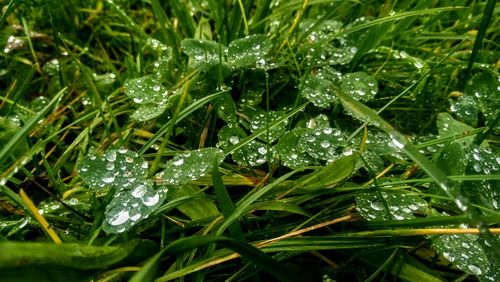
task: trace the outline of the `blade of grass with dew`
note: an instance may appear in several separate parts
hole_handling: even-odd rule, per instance
[[[500,260],[500,248],[496,240],[488,230],[488,225],[481,219],[478,210],[472,204],[468,198],[459,190],[450,185],[450,179],[433,163],[422,154],[418,150],[406,137],[394,128],[377,114],[377,112],[349,96],[341,90],[335,87],[334,89],[337,96],[339,98],[347,112],[357,119],[371,124],[386,132],[390,136],[393,146],[400,150],[418,164],[441,189],[447,195],[452,198],[457,207],[469,218],[471,224],[479,228],[485,238],[493,247]]]

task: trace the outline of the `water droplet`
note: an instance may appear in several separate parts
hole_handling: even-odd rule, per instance
[[[159,201],[159,195],[160,194],[156,193],[154,195],[146,197],[143,198],[142,201],[146,206],[152,206],[156,205]]]
[[[131,193],[133,197],[137,198],[141,198],[146,194],[147,190],[147,186],[143,184],[139,184],[136,188],[133,189]]]
[[[328,140],[324,140],[320,143],[321,147],[326,148],[330,147],[331,144],[330,143]]]
[[[233,145],[238,143],[239,141],[239,137],[237,136],[231,136],[229,139],[229,140]]]
[[[173,165],[178,166],[182,165],[184,163],[184,159],[180,158],[181,159],[178,159],[172,162]]]
[[[370,203],[370,207],[375,210],[380,211],[384,209],[383,204],[381,202],[377,201],[374,201]]]
[[[113,182],[115,180],[115,176],[114,175],[112,172],[108,172],[102,179],[102,180],[104,183],[108,183],[108,184]]]
[[[115,226],[120,225],[126,222],[130,217],[129,216],[129,212],[125,209],[115,214],[110,218],[108,220],[109,224]]]
[[[482,273],[481,269],[478,266],[471,264],[468,267],[468,268],[473,274],[477,275],[481,275]]]
[[[258,150],[259,153],[263,155],[267,153],[267,148],[263,147],[259,147]]]

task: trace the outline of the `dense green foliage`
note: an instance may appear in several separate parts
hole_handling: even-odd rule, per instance
[[[228,281],[360,281],[383,280],[424,281],[464,280],[500,281],[500,44],[500,8],[492,1],[414,1],[236,0],[232,1],[200,0],[3,1],[0,22],[0,182],[0,281],[166,281],[171,280]]]

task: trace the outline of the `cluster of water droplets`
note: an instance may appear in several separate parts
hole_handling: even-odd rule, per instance
[[[455,234],[451,235],[443,235],[432,238],[433,245],[442,256],[460,269],[468,273],[475,275],[482,275],[490,271],[490,264],[487,256],[484,251],[482,244],[480,244],[480,238],[478,235],[470,234]]]
[[[306,60],[308,66],[315,67],[330,65],[344,65],[350,63],[357,51],[354,41],[345,36],[334,36],[343,30],[343,23],[336,20],[326,20],[319,26],[315,27],[313,31],[308,34],[304,48],[306,51]],[[300,29],[304,32],[309,30],[316,24],[317,20],[308,19],[304,19],[301,24]]]
[[[450,97],[450,110],[458,119],[471,125],[476,126],[479,120],[479,111],[487,122],[492,122],[496,117],[500,108],[500,76],[494,74],[488,71],[484,71],[477,74],[468,81],[463,93],[454,91]],[[496,129],[500,130],[500,124],[497,124]]]
[[[254,140],[252,140],[241,148],[234,152],[232,155],[233,160],[238,164],[244,166],[258,166],[266,163],[269,158],[274,158],[276,151],[274,147],[269,147],[264,143]]]
[[[145,121],[161,115],[168,107],[168,92],[155,75],[147,75],[142,77],[125,81],[124,87],[126,95],[139,105],[139,108],[133,113],[132,117],[136,120],[141,121]]]
[[[324,160],[332,160],[338,157],[341,152],[338,150],[340,146],[346,146],[346,134],[337,128],[325,127],[319,127],[312,129],[308,130],[302,133],[302,136],[299,138],[297,146],[299,150],[306,153],[310,156],[315,159]]]
[[[282,112],[270,111],[267,112],[263,111],[259,111],[253,116],[249,126],[250,132],[254,133],[260,130],[268,128],[270,124],[274,122],[284,114]],[[258,137],[261,140],[267,142],[272,143],[278,139],[286,130],[288,122],[286,119],[285,121],[273,127],[266,131]]]
[[[272,44],[268,37],[264,35],[251,35],[243,38],[232,41],[229,45],[227,51],[228,62],[235,68],[248,67],[255,67],[265,69],[269,68],[269,64],[266,60],[265,56],[266,57],[269,51],[272,46]]]
[[[107,186],[112,187],[116,190],[112,200],[106,208],[103,228],[106,232],[113,233],[119,233],[127,230],[137,223],[140,219],[144,219],[158,207],[166,197],[167,187],[162,186],[155,189],[152,181],[147,179],[148,163],[140,156],[136,153],[125,148],[121,147],[122,148],[109,150],[101,156],[91,154],[83,158],[78,168],[78,172],[80,176],[89,187],[95,189],[101,189]]]
[[[21,49],[25,47],[26,45],[26,40],[20,37],[17,37],[12,35],[8,37],[8,38],[5,46],[3,52],[7,54],[13,51]]]
[[[324,109],[328,109],[336,100],[335,96],[332,89],[331,84],[339,82],[341,77],[341,73],[328,66],[325,66],[307,75],[303,81],[300,86],[300,94],[305,98],[310,101],[319,108]]]
[[[415,218],[415,214],[426,214],[427,208],[427,202],[416,196],[402,191],[393,191],[387,190],[380,192],[381,198],[377,192],[362,193],[356,196],[356,208],[360,215],[369,220],[402,220]]]
[[[123,232],[129,229],[139,221],[146,218],[159,207],[166,198],[168,190],[166,186],[161,186],[155,190],[154,186],[150,180],[143,180],[141,181],[136,181],[127,187],[116,192],[112,200],[106,208],[105,215],[105,220],[103,224],[103,228],[106,232],[115,233]]]
[[[204,71],[206,71],[218,64],[225,61],[223,57],[226,52],[226,47],[219,44],[215,42],[207,40],[189,39],[185,39],[181,41],[181,47],[184,53],[190,57],[190,64],[192,68],[198,68]]]
[[[347,73],[342,77],[341,84],[341,89],[353,98],[360,101],[365,102],[369,101],[374,98],[378,91],[378,84],[376,79],[364,72]]]
[[[171,185],[180,185],[185,184],[204,176],[212,169],[215,161],[219,164],[224,160],[224,155],[223,151],[217,148],[206,148],[198,150],[186,151],[181,153],[170,160],[164,165],[164,170],[156,174],[155,179],[161,183]]]
[[[306,153],[298,149],[298,144],[299,140],[302,135],[307,129],[301,128],[296,128],[287,132],[281,137],[276,147],[279,154],[282,165],[294,169],[302,167],[313,163],[314,159]]]
[[[466,153],[467,165],[467,175],[491,175],[500,174],[500,157],[488,148],[480,147],[476,145],[472,145]],[[485,204],[491,208],[497,210],[500,208],[500,180],[484,180],[470,183],[468,190],[470,194],[473,190],[475,194],[480,195],[483,202]]]

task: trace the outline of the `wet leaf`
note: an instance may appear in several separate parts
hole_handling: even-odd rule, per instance
[[[250,36],[232,41],[229,45],[227,52],[228,58],[228,62],[236,68],[254,66],[267,55],[272,46],[272,45],[268,37],[264,35],[250,35]]]
[[[345,146],[346,138],[345,134],[339,129],[335,128],[327,127],[317,128],[308,131],[304,131],[298,142],[298,147],[301,152],[305,152],[313,158],[323,160],[330,160],[334,159],[339,156],[341,152],[337,151],[340,146]]]
[[[439,113],[437,119],[437,125],[440,138],[459,134],[473,130],[474,128],[468,125],[463,123],[456,120],[448,113]],[[464,148],[472,144],[474,141],[474,136],[468,136],[455,141],[460,143]]]
[[[319,108],[324,109],[330,108],[331,104],[335,102],[336,100],[335,96],[330,86],[332,82],[333,83],[339,80],[341,74],[337,71],[329,67],[325,67],[320,69],[314,74],[308,74],[304,81],[300,87],[300,94],[305,98],[310,101]]]
[[[183,185],[206,175],[212,168],[213,161],[217,159],[220,164],[224,159],[224,155],[223,151],[217,148],[206,148],[192,151],[184,151],[167,162],[164,167],[164,170],[156,174],[156,178],[162,180],[163,184],[174,185]]]
[[[165,112],[165,110],[170,106],[166,103],[152,104],[153,103],[149,104],[142,105],[136,109],[132,115],[133,119],[138,121],[141,122],[149,120],[159,116]]]
[[[126,188],[137,181],[139,179],[144,179],[147,175],[148,164],[143,157],[134,152],[122,147],[123,148],[109,150],[102,156],[97,156],[94,154],[90,154],[82,159],[78,167],[78,171],[79,175],[90,188],[95,189],[100,189],[106,186],[113,186],[121,188]]]
[[[237,120],[236,111],[236,106],[234,101],[231,96],[232,95],[227,94],[219,98],[216,103],[218,117],[225,121],[226,123],[231,124],[236,124],[238,119]]]
[[[476,102],[473,97],[469,96],[463,96],[456,99],[449,100],[451,105],[450,109],[453,114],[457,117],[457,119],[466,123],[473,126],[477,126],[478,122],[478,116],[479,110],[477,106]]]
[[[497,74],[485,71],[474,76],[467,84],[464,90],[464,95],[468,97],[473,97],[476,101],[478,107],[487,121],[490,122],[494,120],[500,110],[500,79]],[[500,125],[497,125],[497,128],[500,128]]]
[[[166,89],[163,85],[162,86],[154,75],[147,75],[142,77],[125,81],[124,86],[124,90],[126,95],[133,100],[136,104],[160,103],[164,102],[166,98],[167,94]]]
[[[263,111],[260,111],[255,113],[251,120],[250,127],[251,132],[253,133],[261,129],[266,128],[274,121],[282,117],[282,116],[279,112],[271,111],[267,112]],[[263,134],[258,137],[260,139],[265,142],[273,143],[275,141],[286,131],[286,127],[289,122],[286,121],[272,128],[267,132],[267,131]]]
[[[356,200],[356,208],[360,215],[369,220],[402,220],[415,218],[415,214],[426,214],[427,207],[427,203],[419,197],[404,191],[381,191],[380,194],[374,191],[372,192],[358,194],[355,198]]]
[[[274,147],[268,148],[266,144],[255,140],[252,140],[241,148],[234,152],[232,155],[233,160],[238,164],[244,166],[250,165],[251,166],[258,166],[263,164],[267,162],[268,158],[273,159],[276,154]]]
[[[233,125],[224,125],[218,132],[218,141],[219,139],[217,146],[221,147],[221,148],[225,149],[232,146],[237,144],[243,139],[247,137],[247,135],[244,130],[237,126]]]
[[[289,168],[296,169],[310,164],[315,160],[305,153],[298,150],[297,148],[298,142],[301,136],[307,129],[300,128],[296,128],[291,131],[285,133],[280,139],[277,144],[276,148],[280,156],[281,163]]]
[[[161,205],[165,199],[168,191],[167,187],[163,186],[157,189],[153,189],[153,183],[149,180],[143,180],[131,183],[127,188],[117,191],[112,200],[106,207],[105,214],[105,219],[102,226],[104,231],[108,233],[119,233],[127,231],[141,220],[145,219]]]
[[[432,238],[433,245],[442,256],[463,271],[475,275],[480,275],[490,271],[490,266],[488,258],[479,242],[480,238],[478,235],[470,234],[463,235],[461,234],[454,234],[452,235],[443,235]]]
[[[378,91],[378,84],[376,79],[364,72],[356,72],[354,73],[348,73],[342,77],[341,88],[345,93],[349,95],[353,98],[360,101],[365,102],[369,101],[374,98]]]
[[[225,47],[220,45],[215,42],[206,40],[190,39],[185,39],[181,41],[181,47],[184,53],[190,57],[190,61],[189,65],[193,68],[198,68],[204,71],[208,70],[212,67],[219,64],[220,62],[224,62],[224,58],[220,58],[225,54]]]
[[[500,157],[492,152],[489,148],[483,148],[473,144],[471,147],[467,148],[466,155],[466,159],[467,169],[466,171],[468,175],[473,175],[477,174],[482,175],[491,175],[500,174]],[[480,202],[491,209],[496,210],[500,209],[500,180],[482,180],[484,181],[471,182],[465,191],[469,195],[478,199],[478,202]]]

